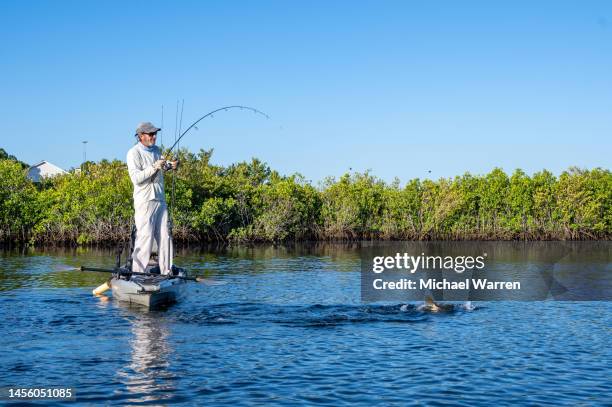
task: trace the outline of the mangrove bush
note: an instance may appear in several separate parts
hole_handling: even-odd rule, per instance
[[[402,187],[398,179],[389,184],[367,172],[346,174],[337,179],[330,176],[316,188],[299,175],[283,176],[257,159],[224,167],[211,164],[212,150],[194,153],[182,149],[178,154],[181,164],[177,174],[166,174],[166,199],[173,202],[174,236],[176,240],[194,242],[227,241],[252,242],[259,241],[384,239],[388,240],[541,239],[609,239],[612,235],[612,175],[610,170],[597,168],[591,170],[571,168],[557,176],[545,170],[529,175],[519,169],[509,175],[497,168],[484,175],[464,174],[451,179],[428,180],[412,179]],[[2,150],[0,158],[0,242],[44,244],[53,243],[85,244],[120,241],[128,238],[132,222],[132,186],[124,163],[117,161],[87,162],[81,169],[34,184],[28,179],[24,165]]]

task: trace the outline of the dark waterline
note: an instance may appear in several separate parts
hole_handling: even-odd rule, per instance
[[[612,392],[610,336],[612,306],[607,302],[480,302],[474,311],[458,308],[454,313],[434,315],[419,311],[414,304],[364,304],[360,302],[360,245],[317,244],[288,247],[261,246],[179,251],[177,262],[226,285],[191,285],[186,300],[167,309],[150,312],[91,295],[91,289],[103,282],[105,275],[72,271],[81,264],[112,267],[112,250],[4,251],[0,257],[0,330],[4,345],[1,359],[0,386],[75,386],[78,404],[155,405],[177,404],[192,405],[251,404],[396,405],[426,404],[507,405],[518,403],[540,405],[606,405]],[[581,242],[575,256],[565,260],[571,268],[605,267],[610,273],[610,242]],[[528,267],[533,259],[516,253],[537,252],[550,243],[504,243],[493,246],[501,257]],[[448,251],[457,250],[457,243],[449,242]]]

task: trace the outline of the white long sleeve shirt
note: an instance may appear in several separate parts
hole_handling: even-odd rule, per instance
[[[165,201],[163,171],[154,169],[153,165],[156,161],[161,159],[161,152],[160,148],[156,146],[147,147],[139,142],[129,150],[127,154],[127,163],[129,175],[134,186],[133,198],[135,208],[144,203],[153,200]]]

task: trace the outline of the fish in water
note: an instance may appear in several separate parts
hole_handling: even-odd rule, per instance
[[[439,304],[434,301],[431,296],[427,296],[424,303],[417,309],[420,311],[431,312],[435,313],[440,312],[451,312],[455,309],[453,304]]]

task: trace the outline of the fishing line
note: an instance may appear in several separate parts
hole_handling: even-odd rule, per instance
[[[172,212],[174,210],[175,202],[175,183],[178,169],[174,170],[172,180],[171,208]],[[180,121],[179,119],[178,133],[180,133],[182,129],[182,123],[184,107],[184,100],[183,98],[181,106]],[[180,137],[175,143],[176,145],[180,141]],[[178,108],[178,103],[177,106]]]
[[[161,108],[161,128],[159,132],[161,133],[160,136],[161,136],[160,139],[162,147],[163,147],[164,143],[163,145],[164,121],[164,107],[162,103]]]
[[[256,114],[264,116],[266,119],[270,119],[270,116],[263,112],[255,108],[247,106],[237,105],[230,105],[232,106],[227,106],[216,109],[204,115],[194,122],[184,131],[179,133],[178,139],[175,139],[175,143],[173,144],[169,150],[170,153],[177,145],[184,136],[193,128],[197,128],[196,126],[199,122],[208,117],[212,117],[216,113],[222,111],[227,111],[233,109],[248,110]],[[177,107],[177,116],[178,114],[178,105]]]
[[[179,105],[179,101],[177,98],[176,105],[175,120],[175,124],[174,133],[175,133],[174,138],[175,144],[177,139],[178,133],[178,113]]]

